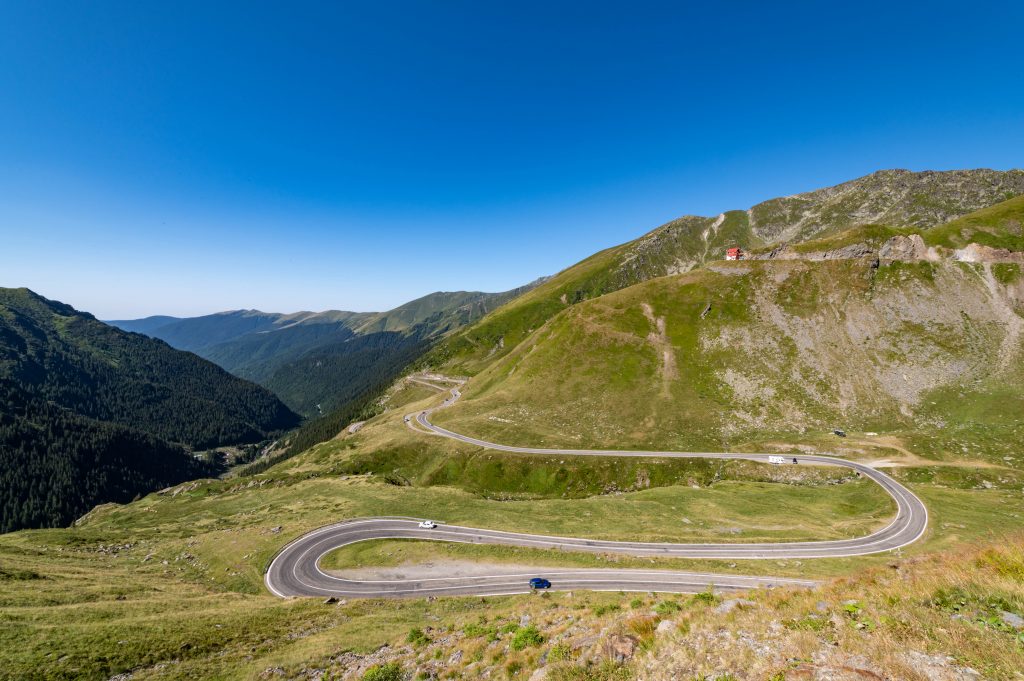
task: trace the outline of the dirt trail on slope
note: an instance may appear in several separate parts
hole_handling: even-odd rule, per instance
[[[1012,467],[983,460],[962,459],[942,460],[924,458],[908,449],[899,437],[892,435],[867,435],[859,437],[853,436],[844,441],[842,446],[834,447],[795,444],[784,442],[765,442],[764,446],[778,451],[787,452],[794,447],[807,454],[822,454],[828,452],[834,452],[840,456],[877,468],[955,467],[979,469],[1016,470]],[[889,456],[877,451],[878,448],[893,450],[899,454],[895,456]],[[872,454],[875,458],[865,458]]]
[[[667,335],[665,317],[656,317],[651,306],[647,303],[641,304],[644,315],[655,329],[647,337],[648,342],[652,345],[661,358],[661,364],[660,373],[662,385],[661,390],[663,396],[670,397],[670,382],[678,377],[675,354]]]
[[[992,301],[992,306],[1000,318],[1006,325],[1006,336],[1001,343],[999,357],[1003,367],[1007,367],[1020,347],[1021,338],[1024,331],[1024,318],[1018,315],[1006,298],[992,271],[992,265],[986,262],[982,264],[983,272],[982,277]]]
[[[850,444],[868,444],[892,449],[901,453],[903,457],[890,457],[864,462],[875,467],[933,467],[937,466],[994,469],[1009,469],[1009,467],[982,460],[970,460],[962,459],[943,461],[924,458],[907,449],[898,437],[889,435],[879,435],[850,440]]]

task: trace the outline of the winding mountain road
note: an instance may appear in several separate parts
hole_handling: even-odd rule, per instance
[[[733,590],[772,586],[814,586],[810,580],[657,570],[651,571],[610,569],[594,570],[546,569],[540,574],[522,574],[511,570],[490,575],[410,580],[351,580],[324,572],[319,565],[320,559],[332,550],[356,542],[380,539],[411,539],[514,546],[584,552],[705,559],[796,559],[858,556],[893,550],[917,541],[927,529],[928,511],[920,499],[885,473],[866,465],[829,456],[798,456],[799,463],[850,468],[880,485],[896,502],[897,514],[885,528],[860,538],[825,541],[762,543],[715,543],[693,544],[630,542],[536,535],[440,524],[435,529],[420,529],[416,519],[393,517],[361,518],[323,527],[303,535],[284,547],[272,561],[265,578],[268,589],[280,597],[303,596],[374,597],[449,595],[501,595],[529,592],[528,578],[540,575],[550,580],[554,589],[695,592],[712,587],[718,590]],[[429,416],[438,409],[450,406],[461,396],[458,383],[441,405],[405,416],[406,425],[417,432],[453,439],[485,448],[521,454],[616,457],[737,459],[768,463],[769,454],[607,450],[520,447],[498,444],[456,433],[430,423]]]

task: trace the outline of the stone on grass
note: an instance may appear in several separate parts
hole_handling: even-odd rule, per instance
[[[608,637],[604,642],[603,646],[606,657],[617,662],[624,662],[630,659],[633,655],[637,646],[637,639],[632,636],[620,634],[615,634]]]
[[[717,614],[725,614],[730,612],[738,607],[742,608],[747,607],[756,606],[755,602],[747,599],[737,598],[724,601],[714,609]]]
[[[1021,629],[1024,628],[1024,618],[1014,613],[1005,611],[1000,611],[1000,617],[1004,623],[1017,629]]]
[[[676,623],[671,620],[662,620],[658,625],[655,632],[659,635],[664,635],[669,633],[676,629]]]

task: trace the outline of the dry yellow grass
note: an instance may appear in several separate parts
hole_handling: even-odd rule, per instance
[[[649,657],[637,662],[637,676],[651,680],[691,678],[729,674],[738,679],[884,678],[917,681],[944,679],[1021,679],[1024,668],[1024,629],[1014,626],[1024,611],[1024,537],[997,545],[974,546],[951,552],[911,558],[835,581],[817,590],[764,592],[752,596],[750,604],[736,606],[724,614],[721,608],[689,609],[678,617],[678,629],[663,639]]]

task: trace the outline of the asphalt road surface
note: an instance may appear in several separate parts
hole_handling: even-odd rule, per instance
[[[320,528],[288,543],[273,560],[264,579],[269,590],[279,596],[385,597],[447,595],[503,595],[529,592],[528,579],[537,576],[551,580],[552,589],[678,592],[700,592],[712,586],[717,590],[733,590],[775,586],[812,586],[814,582],[796,579],[669,571],[546,569],[538,574],[519,574],[512,569],[492,575],[410,580],[350,580],[321,571],[319,561],[328,552],[351,543],[379,539],[412,539],[516,546],[597,553],[715,559],[799,559],[858,556],[894,550],[918,540],[929,523],[927,509],[918,497],[881,471],[859,463],[826,456],[797,456],[798,465],[840,466],[853,469],[881,486],[896,501],[897,514],[885,528],[861,538],[825,541],[762,543],[719,543],[697,544],[628,542],[517,533],[440,524],[434,529],[419,529],[417,519],[386,517],[356,519]],[[457,386],[440,406],[405,416],[406,425],[416,431],[454,439],[485,448],[524,454],[665,458],[696,458],[739,459],[768,463],[769,454],[598,450],[519,447],[497,444],[462,435],[432,424],[428,418],[433,411],[452,405],[461,395]],[[785,465],[793,465],[789,456]]]

